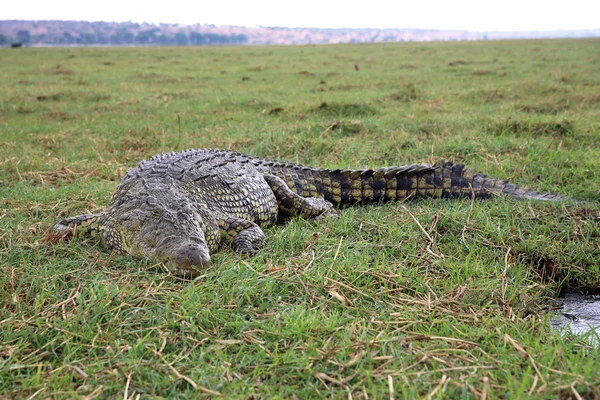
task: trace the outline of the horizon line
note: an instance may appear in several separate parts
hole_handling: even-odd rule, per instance
[[[5,22],[77,22],[100,23],[109,23],[124,24],[126,23],[157,26],[162,25],[169,25],[182,27],[205,26],[210,26],[219,28],[224,27],[230,27],[252,29],[258,29],[262,28],[269,29],[295,29],[300,30],[304,29],[339,30],[378,30],[382,31],[389,30],[399,30],[403,31],[412,30],[425,30],[430,31],[453,32],[488,33],[500,33],[517,32],[522,33],[545,32],[569,32],[592,31],[600,31],[600,26],[595,28],[559,29],[537,29],[515,30],[480,30],[458,29],[448,29],[415,27],[398,27],[392,28],[388,27],[384,28],[374,27],[338,27],[334,28],[330,27],[300,26],[292,27],[292,26],[246,25],[233,25],[223,24],[219,25],[211,23],[200,22],[192,23],[150,21],[135,21],[131,20],[123,21],[91,20],[81,19],[0,19],[0,23]]]

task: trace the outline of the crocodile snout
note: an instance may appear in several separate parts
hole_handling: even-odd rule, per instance
[[[172,252],[171,259],[172,264],[176,270],[176,274],[186,277],[192,278],[198,275],[210,266],[210,254],[208,249],[205,244],[192,243],[188,243],[178,247]]]

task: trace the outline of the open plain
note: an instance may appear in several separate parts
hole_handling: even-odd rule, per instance
[[[195,398],[199,395],[234,398],[600,398],[600,351],[586,339],[553,331],[548,321],[561,291],[599,292],[600,286],[600,39],[268,47],[0,48],[0,398]],[[451,160],[533,189],[567,195],[585,202],[542,203],[499,198],[486,201],[430,199],[347,209],[337,218],[315,222],[298,219],[267,229],[267,245],[254,257],[242,257],[228,251],[214,255],[212,268],[192,282],[176,278],[155,262],[104,252],[95,240],[81,237],[60,241],[50,230],[59,218],[103,209],[126,170],[152,155],[188,148],[230,148],[257,156],[331,168],[362,168]]]

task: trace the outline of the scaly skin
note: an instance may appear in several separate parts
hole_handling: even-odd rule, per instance
[[[532,191],[473,172],[462,165],[439,161],[433,167],[427,164],[364,170],[328,170],[258,158],[231,151],[201,149],[158,155],[130,170],[118,187],[107,209],[103,213],[82,215],[61,220],[55,227],[56,231],[75,230],[86,232],[98,229],[103,244],[108,250],[124,252],[136,257],[158,258],[180,275],[192,277],[200,273],[210,265],[210,256],[230,243],[238,253],[251,254],[263,247],[265,236],[261,228],[290,217],[319,218],[337,215],[333,207],[344,208],[358,203],[365,204],[405,199],[415,197],[462,197],[485,198],[501,194],[520,199],[528,199],[558,201],[568,199],[564,196]]]

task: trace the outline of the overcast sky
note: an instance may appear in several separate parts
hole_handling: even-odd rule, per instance
[[[278,0],[204,0],[194,1],[172,0],[163,1],[141,0],[14,0],[4,1],[0,9],[0,19],[46,20],[53,19],[64,20],[158,22],[188,24],[196,23],[222,25],[336,28],[346,27],[446,29],[480,31],[553,30],[567,30],[600,28],[600,0],[478,0],[412,0],[408,1],[360,0]]]

